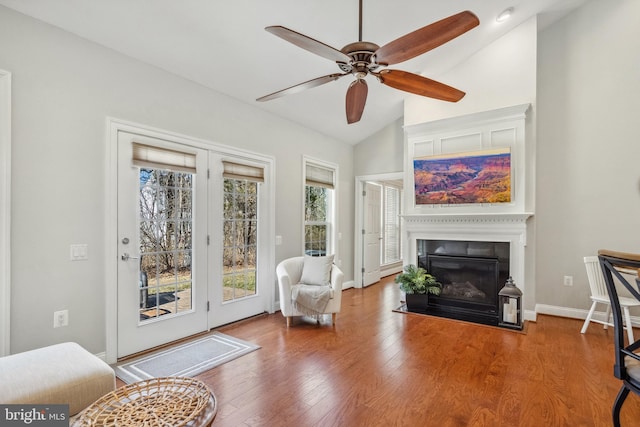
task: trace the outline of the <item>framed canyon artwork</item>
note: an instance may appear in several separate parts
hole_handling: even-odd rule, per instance
[[[414,159],[414,181],[415,201],[416,205],[492,203],[511,203],[511,153],[509,147],[504,147],[479,151],[437,155]]]

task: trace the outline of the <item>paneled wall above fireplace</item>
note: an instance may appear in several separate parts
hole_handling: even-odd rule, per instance
[[[409,126],[405,128],[406,135],[404,189],[405,187],[405,213],[434,215],[458,213],[517,213],[532,212],[535,198],[533,173],[535,152],[532,142],[534,138],[529,138],[528,118],[529,104],[515,106]],[[416,185],[417,176],[414,169],[414,161],[428,160],[440,155],[457,155],[470,152],[485,152],[496,149],[505,149],[510,152],[510,198],[509,202],[489,203],[469,203],[457,201],[450,204],[443,203],[433,204],[418,199],[415,194],[423,189]]]

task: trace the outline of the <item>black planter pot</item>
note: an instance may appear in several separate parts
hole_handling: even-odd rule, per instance
[[[406,303],[408,311],[424,313],[427,311],[428,305],[428,294],[406,294]]]

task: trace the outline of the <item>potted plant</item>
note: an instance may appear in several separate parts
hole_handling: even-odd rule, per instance
[[[443,286],[437,281],[435,277],[427,272],[424,268],[409,264],[404,267],[404,271],[396,276],[395,281],[398,284],[401,291],[405,292],[407,308],[410,311],[426,311],[428,304],[428,294],[440,295]]]

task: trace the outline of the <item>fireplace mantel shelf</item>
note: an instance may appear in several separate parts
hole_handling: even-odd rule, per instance
[[[523,212],[521,213],[473,213],[439,214],[416,214],[402,215],[402,218],[409,223],[492,223],[521,223],[526,222],[528,218],[534,215],[532,212]]]

